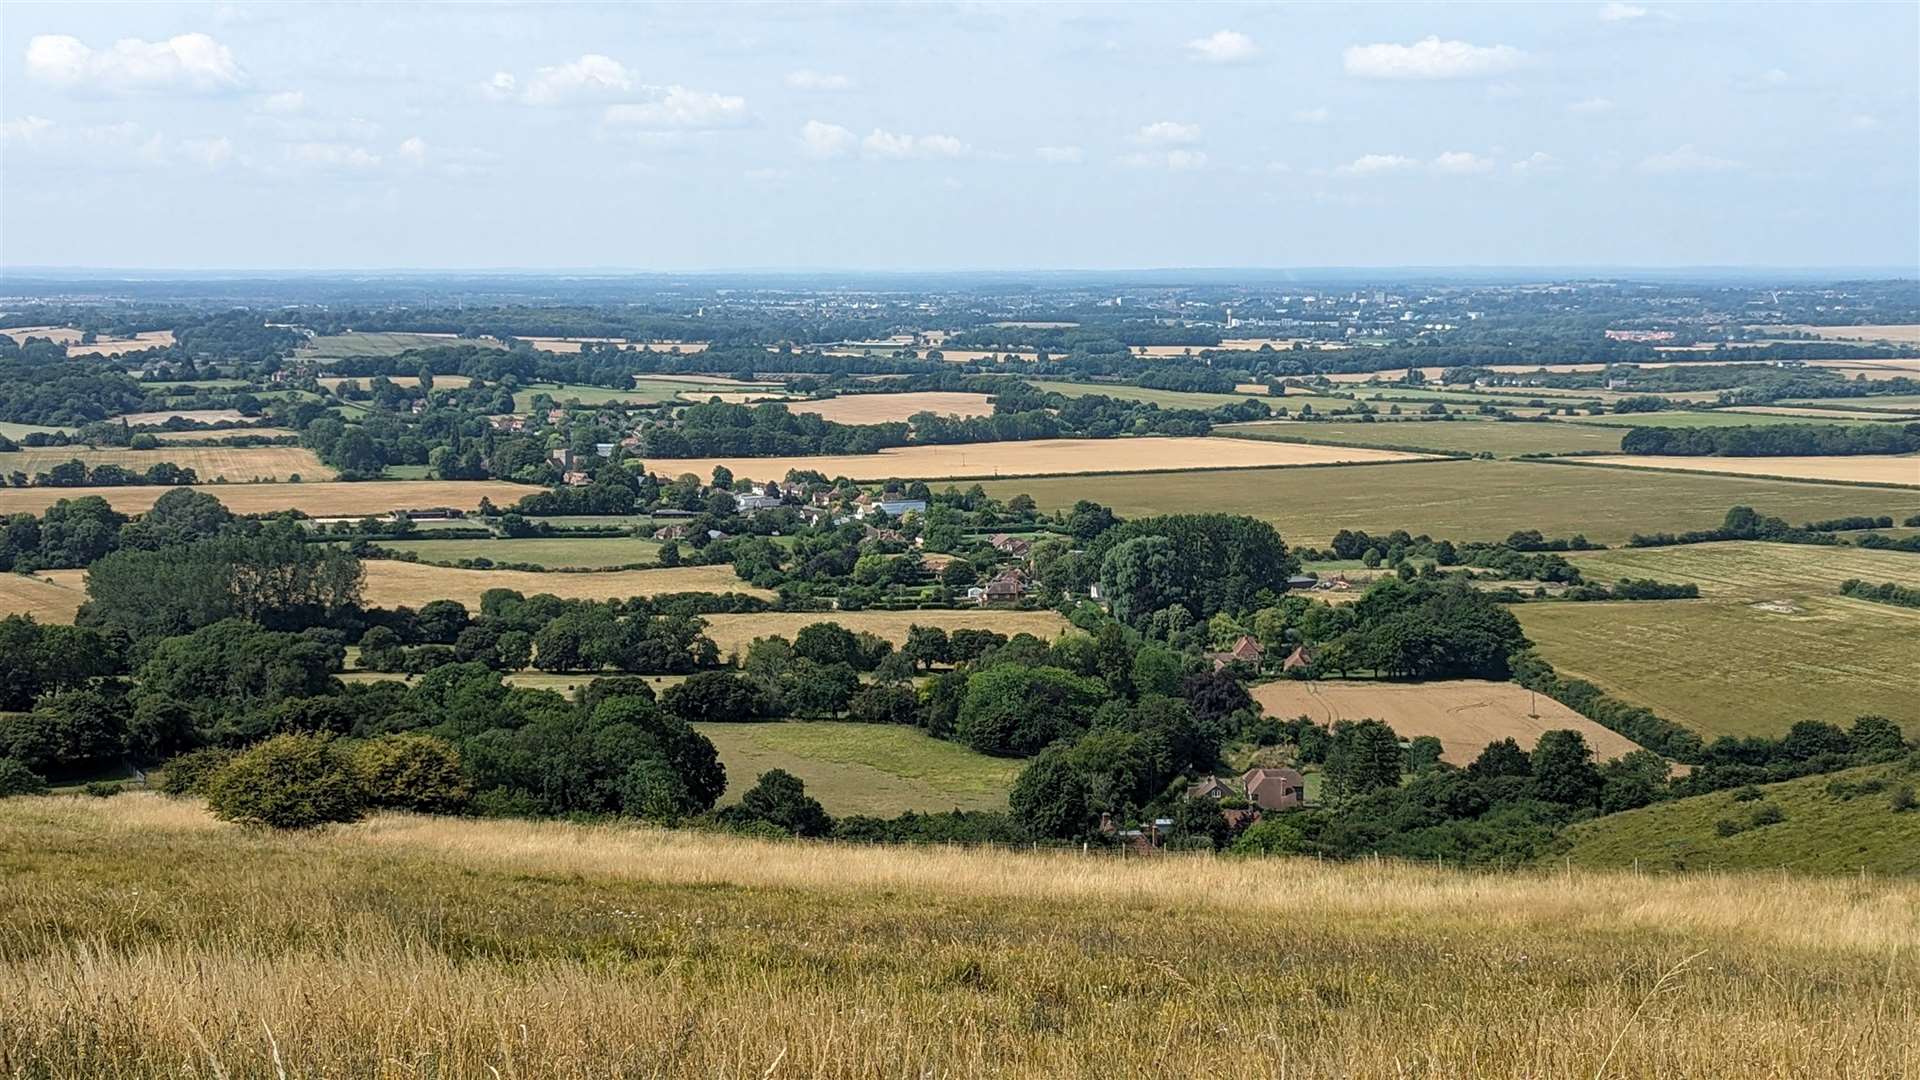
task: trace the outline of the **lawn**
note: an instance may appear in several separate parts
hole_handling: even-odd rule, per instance
[[[552,537],[517,539],[442,539],[383,541],[380,546],[395,550],[416,553],[423,560],[445,562],[482,558],[498,563],[514,563],[534,565],[550,569],[596,569],[655,562],[660,545],[652,541],[624,537],[606,538],[579,538]]]
[[[1619,543],[1632,534],[1718,527],[1729,507],[1746,504],[1796,522],[1855,514],[1887,514],[1899,519],[1920,511],[1920,491],[1637,470],[1588,468],[1543,463],[1475,460],[1396,465],[1242,470],[1233,472],[1002,480],[983,484],[990,495],[1003,499],[1025,492],[1048,510],[1068,508],[1081,498],[1105,504],[1127,519],[1166,513],[1217,512],[1247,514],[1273,522],[1293,544],[1323,545],[1342,527],[1381,534],[1398,528],[1458,540],[1492,540],[1529,527],[1562,538],[1581,531],[1598,543]]]
[[[1377,421],[1368,423],[1279,421],[1231,425],[1215,429],[1217,434],[1284,441],[1296,440],[1360,445],[1408,447],[1442,452],[1491,453],[1504,457],[1536,453],[1569,453],[1594,450],[1618,451],[1624,432],[1544,422],[1459,420],[1455,421]]]
[[[1908,553],[1747,542],[1571,554],[1588,578],[1606,582],[1629,576],[1700,585],[1700,600],[1531,604],[1514,609],[1529,637],[1562,674],[1589,680],[1618,697],[1647,707],[1706,735],[1779,735],[1801,718],[1847,725],[1859,714],[1878,713],[1900,722],[1911,735],[1920,734],[1919,610],[1841,597],[1837,585],[1848,577],[1920,587],[1920,558]]]
[[[837,722],[772,722],[768,723],[707,723],[694,726],[714,742],[727,769],[729,785],[721,803],[735,803],[768,769],[784,769],[804,781],[809,792],[834,816],[860,814],[892,817],[907,811],[1006,810],[1008,792],[1024,764],[1018,760],[990,757],[908,727]]]
[[[1270,1077],[1894,1077],[1914,1071],[1920,966],[1909,962],[1920,924],[1920,884],[1908,879],[1763,875],[1645,875],[1562,867],[1495,874],[1386,863],[1175,856],[1147,859],[1051,852],[808,844],[610,823],[461,820],[382,813],[361,824],[291,835],[220,824],[193,803],[140,792],[109,798],[0,799],[0,924],[8,928],[0,981],[0,1060],[32,1076],[835,1077],[1047,1078]]]

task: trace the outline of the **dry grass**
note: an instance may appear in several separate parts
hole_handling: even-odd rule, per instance
[[[1717,410],[1721,412],[1793,417],[1810,421],[1838,419],[1883,420],[1906,420],[1918,418],[1913,416],[1891,414],[1884,412],[1849,410],[1839,408],[1827,409],[1787,406],[1740,406]]]
[[[1920,926],[1920,884],[1903,881],[1569,871],[1480,876],[1412,866],[1177,857],[1125,860],[1067,854],[840,848],[621,827],[387,816],[310,835],[273,835],[215,823],[199,807],[142,794],[110,799],[36,798],[0,802],[0,997],[0,1059],[11,1072],[39,1076],[1034,1077],[1844,1077],[1905,1075],[1920,1067],[1920,967],[1910,962]]]
[[[84,570],[52,570],[32,574],[12,573],[0,574],[0,617],[21,614],[28,615],[43,623],[72,624],[79,607],[86,599]]]
[[[906,421],[919,412],[930,412],[944,416],[976,417],[992,414],[992,407],[988,395],[962,392],[912,392],[896,394],[845,395],[827,400],[794,402],[789,405],[790,412],[818,414],[828,421],[846,424],[871,424]]]
[[[1920,344],[1920,325],[1911,324],[1873,325],[1817,326],[1801,324],[1789,325],[1749,327],[1755,329],[1779,332],[1796,332],[1808,334],[1825,340],[1882,341],[1903,344]]]
[[[51,447],[0,453],[0,473],[22,470],[31,477],[76,458],[91,468],[111,464],[142,473],[154,464],[167,463],[193,469],[202,483],[222,478],[233,483],[256,480],[284,480],[295,474],[306,480],[331,480],[336,474],[309,449],[287,446],[236,448],[212,447],[182,447],[160,450],[134,450]]]
[[[538,489],[500,481],[421,481],[372,481],[348,483],[240,484],[202,486],[233,512],[248,515],[296,508],[316,517],[358,517],[383,514],[398,509],[446,506],[472,511],[484,497],[503,507]],[[122,513],[138,513],[149,509],[168,487],[148,486],[68,488],[0,488],[0,513],[29,512],[39,514],[59,499],[98,495]]]
[[[87,355],[112,356],[159,347],[169,347],[176,343],[172,330],[142,331],[131,338],[104,340],[98,340],[92,344],[82,344],[76,340],[68,344],[67,350],[68,356],[83,356]]]
[[[1895,378],[1920,378],[1920,358],[1892,358],[1888,359],[1866,359],[1810,361],[1809,366],[1834,370],[1849,379],[1865,376],[1868,380],[1883,380]]]
[[[856,480],[992,478],[998,476],[1074,475],[1196,469],[1225,469],[1419,460],[1419,455],[1371,449],[1317,446],[1225,438],[1142,437],[1114,439],[1061,439],[892,448],[868,455],[832,455],[762,458],[705,458],[649,460],[649,471],[664,475],[710,475],[715,466],[725,466],[740,478],[781,481],[790,470],[818,470],[831,478],[843,476]]]
[[[222,439],[243,436],[270,438],[295,437],[300,433],[288,428],[270,427],[237,428],[193,431],[156,431],[150,433],[160,442],[186,442]]]
[[[148,425],[158,425],[176,417],[188,421],[208,424],[239,423],[250,419],[234,409],[205,409],[203,410],[155,411],[124,414],[111,418],[133,426]]]
[[[1824,481],[1838,481],[1903,486],[1920,486],[1920,455],[1870,455],[1783,457],[1749,457],[1621,455],[1589,457],[1581,460],[1588,462],[1637,468]]]
[[[1253,687],[1253,695],[1271,717],[1288,718],[1304,715],[1326,725],[1338,720],[1377,719],[1390,725],[1401,737],[1433,736],[1442,740],[1444,759],[1459,766],[1469,764],[1490,743],[1510,737],[1529,750],[1545,731],[1569,729],[1582,733],[1598,760],[1611,760],[1640,748],[1638,744],[1586,718],[1548,697],[1532,695],[1517,684],[1467,679],[1405,684],[1351,681],[1279,681]]]
[[[717,643],[723,656],[738,650],[743,656],[752,639],[776,635],[792,639],[802,627],[819,622],[834,622],[854,632],[868,632],[898,644],[904,642],[911,625],[937,626],[950,631],[956,629],[988,629],[1010,636],[1026,632],[1049,642],[1070,627],[1066,620],[1053,611],[976,610],[772,612],[745,614],[721,614],[702,616],[708,623],[707,635]]]
[[[434,375],[433,380],[433,389],[460,389],[470,386],[472,380],[468,375]],[[333,389],[345,382],[352,381],[357,383],[363,388],[367,387],[379,376],[328,376],[316,379],[320,385]],[[420,381],[418,375],[388,375],[387,379],[398,387],[416,387]]]
[[[11,338],[18,343],[23,343],[29,338],[40,338],[49,340],[57,344],[77,344],[83,336],[83,331],[71,327],[45,325],[0,329],[0,333]]]
[[[365,603],[388,607],[404,604],[415,607],[435,599],[455,599],[477,610],[483,592],[497,588],[513,589],[528,595],[546,593],[569,599],[613,599],[681,592],[737,592],[771,598],[773,593],[755,588],[739,578],[730,566],[694,566],[645,570],[569,573],[504,570],[471,570],[389,560],[366,560]]]

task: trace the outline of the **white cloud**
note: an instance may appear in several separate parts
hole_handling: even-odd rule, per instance
[[[186,158],[207,168],[216,168],[230,161],[234,155],[233,145],[228,138],[222,136],[202,139],[185,140],[181,144],[181,152]]]
[[[412,136],[401,142],[397,149],[397,155],[404,163],[417,168],[425,164],[428,152],[427,145],[424,140],[417,136]]]
[[[301,112],[305,106],[304,92],[299,91],[281,91],[269,95],[262,100],[259,107],[261,111],[274,114],[289,114]]]
[[[1324,107],[1296,110],[1290,114],[1289,118],[1293,123],[1314,125],[1325,124],[1330,118],[1330,111]]]
[[[1191,171],[1205,168],[1209,156],[1203,151],[1183,149],[1174,149],[1162,152],[1141,152],[1128,155],[1120,159],[1124,165],[1136,168],[1163,168],[1173,171]]]
[[[920,158],[924,159],[963,157],[968,151],[966,144],[953,136],[941,134],[915,136],[876,129],[861,141],[861,150],[866,157],[897,160]]]
[[[522,88],[511,72],[497,72],[488,86],[494,91],[513,94],[518,87],[518,99],[527,105],[545,106],[583,100],[605,100],[624,96],[632,91],[638,82],[633,73],[618,61],[601,54],[585,54],[572,61],[538,69]]]
[[[1443,41],[1435,35],[1409,45],[1384,43],[1350,47],[1343,54],[1344,68],[1348,74],[1363,78],[1432,80],[1477,77],[1501,73],[1521,66],[1529,59],[1523,51],[1506,45],[1478,46],[1458,40]]]
[[[1043,146],[1036,149],[1036,157],[1043,162],[1050,164],[1079,164],[1084,160],[1084,153],[1080,146]]]
[[[1608,98],[1595,96],[1571,103],[1567,107],[1568,112],[1581,115],[1595,115],[1611,111],[1615,106],[1614,102]]]
[[[1197,125],[1180,123],[1169,121],[1160,121],[1141,127],[1132,137],[1135,142],[1152,145],[1190,145],[1199,141],[1201,137],[1201,128]]]
[[[1363,176],[1379,175],[1407,170],[1416,167],[1418,163],[1412,158],[1394,154],[1366,154],[1345,165],[1337,167],[1334,171],[1340,175]]]
[[[350,171],[366,171],[380,166],[382,158],[363,147],[339,142],[301,142],[284,147],[284,156],[288,163],[299,167],[335,169]]]
[[[1714,172],[1726,171],[1741,168],[1740,162],[1700,152],[1691,144],[1686,144],[1668,153],[1652,155],[1642,160],[1638,166],[1642,172],[1660,174]]]
[[[244,84],[247,77],[228,48],[204,33],[190,33],[155,42],[125,37],[104,50],[95,50],[74,37],[63,35],[37,35],[29,41],[25,59],[28,77],[76,92],[113,95],[143,92],[177,91],[211,93],[233,90]]]
[[[0,122],[0,141],[9,142],[32,142],[49,133],[55,126],[54,121],[35,115],[29,115],[18,119]]]
[[[1875,116],[1864,114],[1856,114],[1848,119],[1846,125],[1849,129],[1862,131],[1876,129],[1879,125],[1879,121]]]
[[[851,152],[859,141],[852,131],[842,126],[810,119],[801,129],[800,134],[804,152],[809,156],[823,159],[839,157]]]
[[[1438,172],[1455,175],[1465,175],[1489,172],[1495,164],[1489,159],[1466,151],[1447,151],[1436,156],[1432,163],[1433,169]]]
[[[1611,22],[1628,21],[1639,19],[1649,14],[1646,7],[1616,1],[1604,4],[1598,11],[1598,18],[1603,21]]]
[[[1778,68],[1772,68],[1762,74],[1760,82],[1768,86],[1781,86],[1790,81],[1790,77],[1785,70]]]
[[[483,93],[496,100],[509,100],[517,90],[517,79],[512,73],[505,71],[497,71],[481,88]]]
[[[785,84],[790,88],[803,91],[824,92],[844,91],[852,88],[853,82],[849,77],[840,74],[824,73],[804,69],[791,72],[785,77]]]
[[[1511,167],[1514,172],[1522,174],[1530,174],[1550,172],[1558,168],[1560,162],[1552,155],[1538,150],[1524,158],[1513,162]]]
[[[695,90],[676,85],[660,89],[657,100],[641,103],[622,103],[608,106],[602,118],[608,125],[635,131],[704,131],[741,127],[751,122],[745,98]]]
[[[1252,38],[1240,32],[1229,30],[1220,30],[1208,36],[1187,41],[1185,47],[1190,57],[1195,60],[1215,64],[1228,64],[1242,63],[1255,59],[1259,51]]]

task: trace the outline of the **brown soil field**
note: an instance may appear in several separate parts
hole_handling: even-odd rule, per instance
[[[296,474],[305,480],[331,480],[337,474],[307,448],[278,446],[244,448],[188,447],[160,450],[93,449],[62,447],[28,449],[0,454],[0,473],[19,470],[33,476],[76,458],[91,467],[111,464],[142,472],[156,464],[169,462],[183,468],[192,468],[201,484],[220,479],[235,483],[259,480],[279,481]]]
[[[158,431],[150,433],[160,442],[187,442],[245,436],[268,438],[295,437],[299,433],[287,428],[269,427],[181,431]]]
[[[1825,481],[1835,481],[1920,487],[1920,455],[1868,455],[1801,457],[1725,457],[1703,456],[1611,455],[1582,458],[1582,462],[1640,468]]]
[[[364,561],[366,576],[364,595],[368,604],[390,607],[403,604],[415,607],[435,599],[456,599],[476,611],[485,590],[505,587],[530,595],[545,593],[569,599],[612,599],[680,592],[738,592],[769,598],[774,594],[750,586],[725,565],[622,571],[569,573],[502,570],[468,570],[382,559]]]
[[[777,635],[791,640],[803,627],[820,622],[834,622],[855,633],[868,632],[898,644],[903,643],[912,625],[937,626],[946,629],[986,629],[1010,636],[1028,633],[1048,642],[1071,627],[1064,618],[1052,611],[1024,611],[981,609],[958,610],[783,612],[703,615],[708,625],[706,634],[716,642],[723,656],[738,651],[742,656],[753,639]]]
[[[1912,415],[1893,414],[1882,412],[1785,406],[1735,406],[1719,410],[1725,412],[1800,417],[1811,420],[1832,419],[1849,419],[1902,421],[1920,418]]]
[[[434,375],[434,389],[460,389],[469,386],[472,380],[466,375]],[[320,385],[332,389],[347,381],[357,382],[363,388],[368,387],[376,376],[327,376],[316,379]],[[397,386],[413,387],[418,385],[419,379],[417,375],[389,375],[388,380]]]
[[[175,342],[174,333],[169,330],[141,332],[131,339],[100,340],[90,345],[73,342],[68,345],[67,351],[70,356],[92,355],[111,356],[158,347],[172,346]]]
[[[848,395],[817,401],[796,402],[788,406],[791,412],[813,413],[833,422],[856,425],[906,421],[913,415],[921,412],[968,417],[989,415],[993,411],[989,397],[984,394],[957,392],[912,392],[914,393]]]
[[[830,477],[844,476],[857,480],[978,478],[1240,468],[1423,460],[1421,455],[1379,450],[1206,437],[1141,437],[1113,439],[1061,439],[892,448],[870,455],[831,455],[766,458],[709,458],[659,459],[647,462],[650,473],[674,477],[690,473],[705,477],[721,464],[740,477],[766,481],[783,480],[789,470],[817,470]]]
[[[1889,325],[1828,326],[1795,325],[1749,328],[1806,333],[1826,340],[1883,341],[1920,344],[1920,324],[1895,324]]]
[[[363,517],[401,509],[446,506],[472,511],[484,496],[503,507],[539,489],[500,481],[391,481],[202,485],[200,489],[216,497],[234,513],[247,514],[299,509],[314,517]],[[38,514],[60,499],[99,495],[121,513],[140,513],[150,508],[169,487],[146,486],[70,488],[0,488],[0,513],[28,512]]]
[[[132,426],[161,424],[175,416],[188,421],[212,424],[242,422],[249,419],[234,409],[210,409],[206,410],[159,411],[124,414],[110,419],[121,420]]]
[[[1305,715],[1326,725],[1338,720],[1376,719],[1389,724],[1403,739],[1429,735],[1441,739],[1444,759],[1461,767],[1473,761],[1487,744],[1510,737],[1529,750],[1544,731],[1570,729],[1581,732],[1598,760],[1609,760],[1641,748],[1635,743],[1543,695],[1535,695],[1516,684],[1467,679],[1416,683],[1380,683],[1360,681],[1279,681],[1252,687],[1252,694],[1270,716],[1285,719]]]
[[[33,575],[10,573],[0,575],[0,617],[23,614],[28,615],[43,623],[71,624],[80,605],[85,599],[85,570],[54,570],[39,572]]]

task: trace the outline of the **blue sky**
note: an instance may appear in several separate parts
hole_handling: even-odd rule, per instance
[[[403,6],[8,4],[0,24],[0,265],[216,268],[1041,268],[1533,265],[1658,266],[1920,266],[1920,4],[1728,5],[1637,1],[1540,5],[567,5]]]

